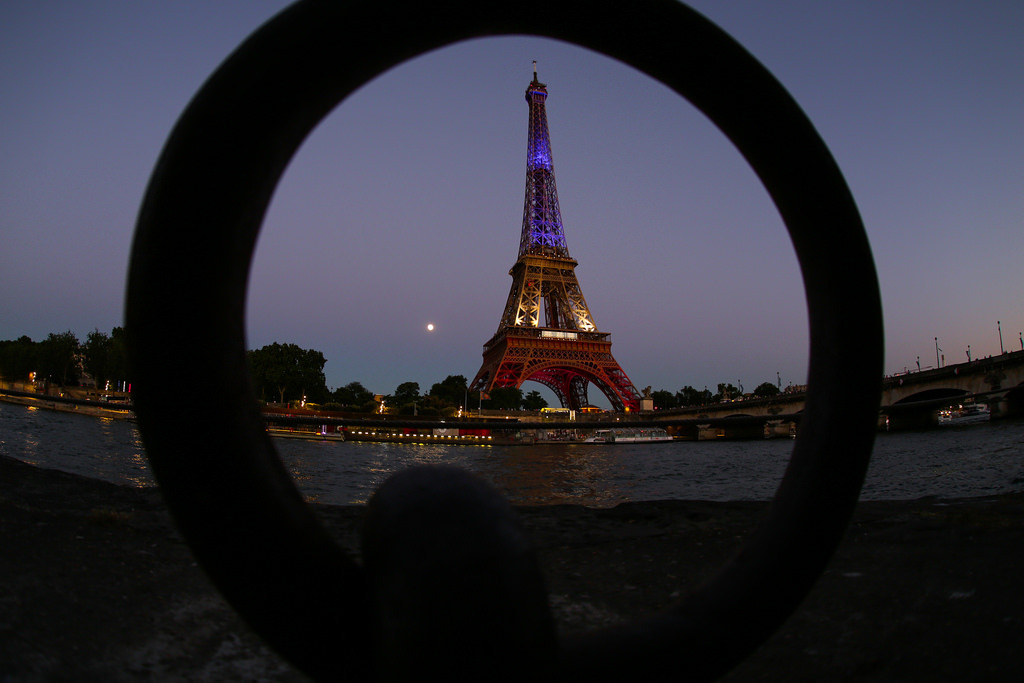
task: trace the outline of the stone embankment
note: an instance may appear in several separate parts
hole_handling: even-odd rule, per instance
[[[305,681],[304,677],[273,653],[241,622],[206,579],[173,526],[156,489],[125,487],[33,467],[0,455],[0,681],[94,680],[115,681],[187,680]],[[752,681],[1018,681],[1024,639],[1024,494],[968,500],[923,500],[862,503],[836,557],[800,609],[773,638],[724,679],[732,683]],[[648,614],[665,606],[723,565],[757,522],[765,503],[677,501],[624,504],[610,510],[560,506],[518,508],[546,572],[553,611],[560,628],[567,631],[598,627]],[[362,507],[314,507],[339,543],[358,556]]]

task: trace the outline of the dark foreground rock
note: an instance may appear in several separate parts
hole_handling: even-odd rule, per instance
[[[306,680],[251,633],[207,581],[171,523],[156,490],[127,488],[30,466],[0,456],[0,681],[106,681],[193,680],[301,681]],[[1024,494],[978,499],[862,503],[837,557],[795,616],[766,644],[724,679],[728,681],[1019,681],[1024,640]],[[718,568],[733,553],[765,507],[760,503],[677,502],[628,503],[605,511],[562,505],[520,509],[546,570],[554,613],[561,629],[576,630],[634,618],[664,606]],[[343,545],[357,549],[362,508],[321,506],[317,509]]]

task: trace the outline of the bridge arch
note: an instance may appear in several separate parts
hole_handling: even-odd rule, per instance
[[[955,399],[970,394],[967,390],[950,387],[941,387],[937,388],[932,388],[917,392],[904,397],[894,402],[892,405],[906,404],[924,401],[932,401],[946,398]]]

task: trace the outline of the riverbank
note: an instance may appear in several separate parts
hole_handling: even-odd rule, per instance
[[[94,680],[99,681],[192,680],[305,681],[245,627],[206,580],[173,527],[156,489],[125,487],[32,466],[0,456],[0,681]],[[806,681],[1019,680],[1019,654],[1024,643],[1024,493],[997,497],[950,501],[928,500],[862,503],[836,559],[796,615],[771,640],[725,679],[732,683],[773,680]],[[558,506],[519,508],[545,568],[556,618],[563,629],[587,628],[647,614],[671,601],[676,593],[717,569],[756,522],[764,503],[670,502],[627,503],[611,509]],[[340,543],[356,552],[362,508],[314,506]]]
[[[69,395],[32,394],[10,390],[0,390],[0,402],[40,409],[86,415],[96,417],[113,419],[134,420],[135,416],[128,403],[104,403],[93,399],[79,398]]]

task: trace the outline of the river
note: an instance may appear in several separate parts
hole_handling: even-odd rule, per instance
[[[676,442],[638,445],[435,446],[350,442],[340,443],[283,439],[274,441],[283,462],[307,500],[336,505],[364,503],[385,477],[412,464],[445,463],[460,466],[484,477],[516,504],[577,504],[606,508],[625,501],[682,499],[727,500],[765,500],[772,496],[784,472],[794,442],[790,440]],[[911,432],[879,433],[861,498],[869,500],[972,497],[1024,491],[1024,419]],[[132,486],[154,485],[140,434],[134,423],[0,403],[0,454],[33,464]]]

